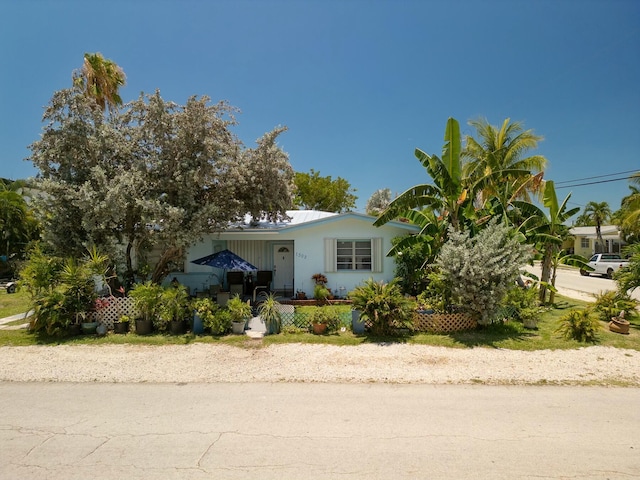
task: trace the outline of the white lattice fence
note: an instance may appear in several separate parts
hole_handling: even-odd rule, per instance
[[[414,312],[414,330],[421,331],[425,331],[439,333],[446,333],[473,329],[477,327],[477,322],[466,314],[461,313],[449,314],[430,314],[419,312]]]
[[[118,320],[121,315],[126,315],[133,319],[136,313],[132,299],[128,297],[112,297],[107,299],[109,300],[109,305],[103,308],[98,312],[92,312],[94,321],[99,321],[107,326],[108,329],[113,329],[113,323]]]

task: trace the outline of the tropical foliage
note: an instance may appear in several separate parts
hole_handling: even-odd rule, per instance
[[[588,342],[595,343],[598,339],[598,334],[601,330],[601,326],[599,322],[591,313],[590,309],[583,309],[581,310],[572,310],[561,318],[558,323],[556,333],[567,339],[573,339],[579,342]]]
[[[537,175],[545,168],[547,161],[542,155],[523,156],[530,150],[536,148],[542,137],[534,134],[532,130],[525,130],[521,122],[511,122],[508,117],[499,128],[489,124],[486,119],[480,119],[469,122],[471,126],[475,128],[478,140],[471,136],[466,136],[466,145],[462,154],[466,161],[463,168],[465,176],[472,182],[486,181],[476,197],[483,207],[490,198],[496,198],[503,212],[507,211],[511,200],[517,198],[530,200],[530,194],[538,192],[541,185],[541,177]]]
[[[383,282],[377,282],[369,278],[364,284],[360,285],[350,292],[349,297],[353,303],[353,308],[361,311],[361,317],[369,319],[371,323],[371,332],[376,335],[390,335],[399,327],[411,327],[414,304],[404,296],[396,280],[387,283]]]
[[[607,202],[596,202],[592,201],[587,203],[584,209],[584,214],[591,219],[592,223],[596,228],[596,234],[600,248],[596,248],[596,252],[605,252],[607,251],[605,243],[603,239],[601,229],[602,225],[606,225],[612,214],[609,206]]]
[[[123,70],[113,61],[105,58],[99,53],[85,53],[84,58],[83,65],[80,70],[74,72],[73,77],[73,81],[74,85],[82,89],[87,97],[93,99],[101,111],[109,110],[114,111],[123,103],[119,93],[119,88],[125,85],[126,81],[126,77]]]
[[[39,234],[39,225],[34,215],[25,198],[21,192],[24,186],[24,182],[14,182],[4,181],[0,179],[0,254],[9,259],[13,257],[22,257],[26,251],[28,243],[38,238]]]

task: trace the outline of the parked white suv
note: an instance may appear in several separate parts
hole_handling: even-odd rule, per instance
[[[617,254],[595,254],[589,259],[588,265],[594,269],[593,271],[587,271],[583,269],[580,269],[580,274],[584,276],[589,276],[590,273],[600,274],[609,278],[612,278],[614,272],[623,267],[627,266],[628,262],[624,260]]]

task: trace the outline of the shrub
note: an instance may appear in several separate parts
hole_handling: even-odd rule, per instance
[[[203,326],[209,330],[214,335],[221,335],[227,332],[231,327],[231,316],[228,310],[220,307],[219,305],[208,298],[196,299],[193,306],[197,314],[202,320]]]
[[[527,263],[531,255],[531,247],[522,245],[507,226],[492,222],[474,237],[470,237],[469,232],[460,233],[450,228],[449,239],[443,246],[436,260],[436,264],[440,269],[446,283],[450,286],[453,300],[464,307],[466,311],[475,317],[479,324],[486,325],[493,319],[507,291],[515,282],[520,273],[520,267]]]
[[[369,319],[372,325],[371,332],[376,335],[387,335],[392,333],[396,327],[411,326],[415,304],[403,296],[397,278],[388,283],[379,282],[369,279],[363,284],[349,293],[353,308],[362,311],[361,315]]]
[[[531,288],[524,288],[516,285],[508,290],[501,305],[505,310],[513,311],[513,317],[518,319],[525,323],[529,321],[537,321],[544,309],[539,306],[537,289]]]
[[[426,309],[431,309],[438,313],[446,313],[450,305],[451,289],[444,280],[444,276],[438,271],[432,271],[427,276],[427,281],[425,289],[417,296],[417,301],[420,306]]]
[[[329,290],[323,285],[321,284],[316,284],[314,288],[314,299],[320,301],[326,301],[330,294]]]
[[[337,312],[333,307],[328,306],[324,306],[315,309],[310,315],[309,319],[311,324],[327,324],[327,329],[330,331],[334,331],[338,329],[340,325],[340,320],[339,316]]]
[[[636,299],[632,298],[626,293],[618,291],[606,291],[595,295],[596,300],[594,304],[593,308],[601,321],[609,322],[612,317],[619,315],[621,311],[625,311],[626,320],[631,320],[638,315],[636,309],[639,303]]]
[[[597,319],[592,316],[589,309],[573,310],[567,314],[560,318],[556,332],[567,339],[574,339],[580,342],[590,342],[595,343],[597,340],[597,335],[601,328],[601,325]]]

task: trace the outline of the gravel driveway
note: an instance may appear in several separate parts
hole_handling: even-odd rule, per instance
[[[128,345],[0,347],[0,381],[105,382],[199,383],[220,382],[296,382],[438,384],[567,384],[640,386],[640,352],[599,346],[586,347],[575,350],[546,350],[530,352],[487,348],[460,349],[404,344],[368,344],[356,346],[341,346],[290,344],[262,347],[257,345],[253,348],[240,348],[224,345],[196,344],[176,346],[150,346]]]

